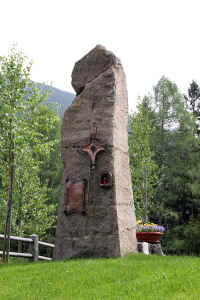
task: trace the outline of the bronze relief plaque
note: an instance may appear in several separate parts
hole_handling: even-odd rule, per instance
[[[65,206],[65,211],[64,211],[66,215],[76,213],[85,213],[85,196],[86,182],[82,181],[82,182],[73,183],[69,182],[67,182],[67,192]]]

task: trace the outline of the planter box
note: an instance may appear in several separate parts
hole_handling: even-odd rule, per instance
[[[155,243],[160,243],[160,240],[163,233],[161,232],[136,232],[136,237],[138,242],[142,242]]]

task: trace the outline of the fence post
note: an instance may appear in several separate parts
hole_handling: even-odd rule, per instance
[[[38,235],[34,234],[29,237],[33,240],[32,254],[33,256],[33,261],[38,261],[39,257],[39,239]]]

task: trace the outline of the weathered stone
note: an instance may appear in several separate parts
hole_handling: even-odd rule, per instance
[[[76,63],[72,75],[72,84],[77,93],[76,97],[65,113],[62,128],[62,156],[64,165],[63,192],[59,209],[56,236],[56,244],[54,254],[54,259],[62,259],[76,257],[106,257],[119,256],[136,251],[137,244],[135,231],[136,225],[129,164],[127,128],[128,112],[128,107],[125,77],[122,66],[118,58],[101,46],[98,46]],[[87,184],[83,195],[80,190],[76,193],[75,187],[77,183],[83,182],[84,179]],[[85,213],[81,214],[83,201],[85,201]],[[69,190],[69,180],[73,188],[70,195]],[[72,203],[77,199],[78,203]]]
[[[138,242],[137,245],[138,252],[141,253],[148,255],[150,254],[149,251],[149,244],[146,242]]]
[[[144,242],[138,242],[137,244],[137,248],[138,252],[140,252],[147,255],[152,254],[161,255],[159,256],[164,256],[164,254],[162,250],[161,243],[153,243],[155,244]]]
[[[150,254],[154,254],[162,256],[164,256],[164,254],[162,250],[161,243],[158,243],[154,244],[149,244],[149,250]]]

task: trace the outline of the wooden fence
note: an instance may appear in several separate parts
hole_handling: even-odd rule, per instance
[[[26,238],[14,236],[10,236],[10,240],[22,241],[23,242],[30,243],[31,247],[31,253],[27,253],[9,252],[10,257],[11,256],[18,257],[30,258],[34,261],[42,260],[46,260],[51,261],[52,259],[52,258],[39,255],[39,247],[40,245],[52,248],[56,247],[54,246],[56,245],[40,241],[38,235],[34,234],[29,237],[31,238]],[[4,235],[0,234],[0,239],[4,239]],[[0,255],[2,255],[4,251],[0,251]]]

